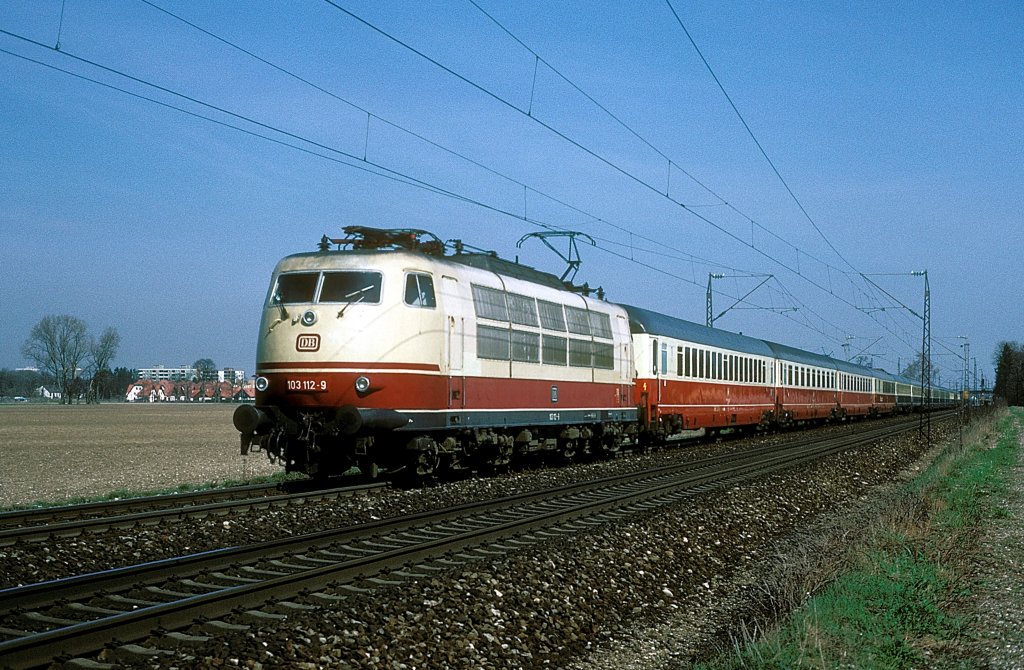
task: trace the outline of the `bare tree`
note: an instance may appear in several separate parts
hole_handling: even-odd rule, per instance
[[[97,402],[99,393],[97,382],[98,376],[102,377],[104,373],[109,373],[109,365],[115,356],[121,339],[117,331],[112,327],[107,327],[97,340],[91,340],[89,350],[91,376],[89,388],[87,395],[87,402]]]
[[[43,370],[52,375],[59,385],[62,394],[60,402],[70,404],[72,399],[80,367],[88,355],[91,343],[85,322],[71,315],[50,315],[42,318],[33,328],[28,339],[23,344],[21,350],[22,355],[33,361]]]
[[[931,379],[934,385],[938,381],[934,379],[935,373],[934,367],[931,364],[925,365],[924,362],[923,354],[918,353],[914,360],[907,364],[905,368],[900,373],[905,377],[918,383],[922,376],[922,368],[924,368],[925,375]]]

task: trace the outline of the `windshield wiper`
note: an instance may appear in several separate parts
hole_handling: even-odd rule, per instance
[[[279,309],[279,318],[268,327],[268,334],[279,324],[289,318],[289,314],[283,303],[279,287],[274,293],[274,295],[271,300],[271,304],[276,304]]]
[[[365,293],[373,289],[376,286],[372,284],[345,295],[344,298],[348,299],[353,298],[358,295],[360,297],[356,300],[348,300],[337,314],[337,318],[342,318],[345,312],[350,305],[362,302],[365,297]]]

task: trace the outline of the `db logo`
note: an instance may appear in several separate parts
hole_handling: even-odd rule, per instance
[[[315,352],[319,350],[320,344],[320,334],[301,334],[297,336],[296,345],[296,350],[300,352]]]

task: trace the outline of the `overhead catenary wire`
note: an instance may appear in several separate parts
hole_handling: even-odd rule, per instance
[[[748,134],[778,179],[804,216],[832,251],[855,272],[860,273],[839,251],[810,215],[800,200],[789,185],[758,139],[716,74],[708,61],[698,46],[670,0],[665,0],[671,12],[704,65]]]
[[[309,144],[313,147],[288,141],[148,96],[51,64],[0,47],[0,53],[83,80],[90,83],[202,120],[311,155],[463,202],[548,230],[559,229],[555,226],[526,216],[438,186],[335,148],[320,144],[294,133],[282,130],[191,97],[102,65],[94,64],[103,70],[123,76],[137,83],[148,85],[170,94],[179,96],[199,105],[222,112],[238,120],[253,124],[263,129],[284,135],[290,139]],[[687,277],[671,272],[605,247],[598,247],[600,251],[686,283],[697,284]],[[94,63],[62,50],[61,55],[89,64]],[[10,36],[21,37],[0,29],[0,33]],[[639,252],[665,254],[640,248]],[[38,46],[50,48],[32,40],[26,40]],[[599,238],[607,244],[622,244]],[[814,332],[827,336],[824,332],[811,327]],[[690,256],[684,260],[695,261],[695,257]]]
[[[556,197],[541,191],[469,157],[459,153],[405,127],[390,121],[361,106],[356,104],[309,80],[260,56],[254,52],[238,45],[148,0],[139,1],[162,13],[286,75],[366,114],[368,118],[376,119],[435,147],[520,186],[559,204],[618,230],[670,249],[684,255],[687,260],[699,262],[710,267],[723,267],[733,270],[737,269],[673,248],[663,240],[656,240],[587,212]],[[366,149],[361,157],[348,152],[340,152],[348,158],[366,161]],[[818,333],[825,333],[822,329],[806,324],[802,324]],[[98,67],[106,67],[86,59],[79,60]],[[118,72],[123,75],[139,83],[143,80]],[[172,90],[153,85],[164,92],[175,93]],[[191,102],[200,103],[197,99],[182,95]],[[224,113],[230,113],[211,104],[210,107]],[[695,283],[678,275],[671,275],[691,283]],[[259,123],[247,117],[239,116],[250,122]],[[333,150],[333,148],[319,145],[323,148]],[[273,128],[268,125],[262,124],[266,128]],[[73,54],[65,54],[77,59]]]
[[[166,93],[173,95],[178,95],[194,104],[204,105],[211,109],[216,110],[219,114],[235,115],[238,119],[247,123],[251,123],[263,128],[268,132],[276,133],[280,133],[292,139],[298,143],[308,143],[314,146],[318,150],[310,151],[309,147],[301,147],[291,143],[281,141],[280,138],[272,138],[260,133],[254,133],[249,129],[244,129],[234,125],[225,123],[221,120],[203,116],[199,117],[230,127],[247,132],[256,136],[296,148],[309,153],[354,167],[382,176],[386,176],[391,179],[422,188],[429,191],[450,197],[469,203],[485,207],[494,211],[523,220],[533,225],[539,225],[533,220],[527,217],[525,212],[521,215],[515,213],[492,207],[476,199],[441,188],[426,181],[416,179],[408,175],[402,175],[389,169],[385,166],[373,163],[365,160],[365,156],[355,155],[324,144],[315,142],[297,133],[289,133],[269,124],[265,124],[245,115],[238,115],[224,108],[206,104],[196,98],[182,95],[172,90],[124,73],[119,72],[111,68],[107,68],[111,72],[127,77],[137,83],[152,86]],[[524,187],[544,197],[549,198],[565,206],[570,207],[581,213],[592,216],[584,211],[566,203],[538,190],[523,184]],[[167,103],[146,97],[123,89],[117,89],[130,94],[176,109],[183,112],[195,115],[192,111],[167,105]],[[714,263],[688,254],[688,259],[692,262],[699,262],[720,267],[726,267],[718,263]],[[483,164],[460,154],[460,157],[471,162],[481,168],[487,170],[492,170]],[[431,144],[447,151],[452,151],[437,144],[424,137],[418,136],[422,141],[431,142]],[[666,272],[665,274],[669,275],[690,283],[695,283],[686,278],[676,274]],[[100,68],[105,68],[102,64],[89,61],[84,59],[79,59],[92,66]],[[385,123],[391,123],[366,110],[368,116],[372,115],[374,119],[379,119]],[[338,153],[348,160],[338,160],[338,156],[324,155]],[[93,80],[94,82],[109,87],[109,84]],[[610,223],[608,224],[621,230],[625,229]],[[645,267],[653,267],[648,264],[642,263],[638,263]],[[635,234],[635,230],[628,230],[631,236]],[[603,223],[608,223],[596,217],[592,217]],[[273,65],[268,61],[260,60],[273,67]],[[371,166],[375,169],[366,169],[366,166]],[[404,131],[409,133],[408,129],[399,128]],[[152,2],[147,2],[148,5],[154,6]],[[63,55],[68,56],[67,52],[61,52]],[[14,36],[13,34],[4,31],[6,34]],[[649,238],[645,238],[652,242],[656,241]],[[39,63],[50,67],[54,67],[47,64]],[[681,205],[685,208],[686,206],[681,203],[676,203]],[[494,174],[501,174],[493,170]],[[40,45],[41,46],[51,48],[46,45]],[[506,174],[501,176],[508,178]],[[71,57],[79,58],[72,55]]]
[[[327,4],[380,35],[414,54],[501,104],[523,115],[579,149],[610,167],[627,178],[679,206],[686,212],[711,226],[739,243],[779,265],[820,290],[834,297],[850,307],[856,309],[856,304],[833,291],[786,262],[779,259],[745,240],[717,223],[693,210],[692,208],[663,192],[654,185],[641,178],[573,138],[509,100],[451,68],[396,36],[344,7],[334,0],[322,0]],[[893,331],[876,320],[872,319],[898,339],[902,339]],[[904,341],[907,346],[912,346],[908,342]],[[804,252],[808,257],[814,257]]]

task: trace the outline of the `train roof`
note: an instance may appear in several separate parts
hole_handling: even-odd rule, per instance
[[[777,343],[709,327],[630,305],[620,305],[629,315],[631,332],[667,336],[691,342],[757,355],[761,355],[800,364],[839,370],[848,373],[876,377],[888,380],[897,379],[894,375],[883,370],[868,368],[820,354]]]
[[[760,340],[720,329],[716,329],[630,305],[620,305],[629,315],[631,332],[665,336],[687,341],[755,355],[772,357],[773,353],[766,343]]]
[[[841,362],[823,354],[818,354],[775,342],[765,341],[779,359],[798,364],[825,368],[838,369],[853,373],[862,374],[863,370],[850,365],[850,369],[840,366]]]

